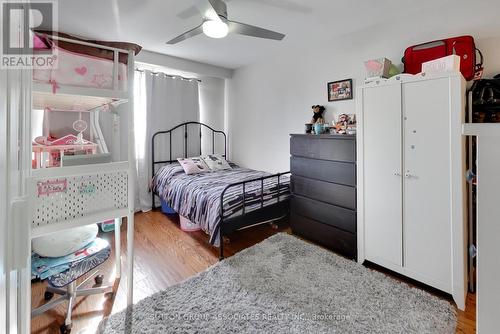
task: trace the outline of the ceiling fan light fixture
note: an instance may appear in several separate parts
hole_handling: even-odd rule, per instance
[[[229,31],[229,27],[228,27],[227,23],[224,22],[220,20],[208,20],[203,23],[202,28],[205,35],[212,38],[223,38],[227,36]]]

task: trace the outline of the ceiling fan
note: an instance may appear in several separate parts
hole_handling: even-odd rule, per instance
[[[176,44],[182,41],[200,34],[203,33],[209,37],[214,38],[224,38],[230,33],[234,33],[254,37],[275,40],[282,40],[286,35],[277,32],[239,22],[228,20],[227,7],[225,2],[221,0],[196,0],[196,4],[203,16],[203,22],[196,27],[167,42],[167,44]]]

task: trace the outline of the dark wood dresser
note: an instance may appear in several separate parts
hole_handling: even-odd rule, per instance
[[[292,186],[291,212],[290,223],[293,233],[324,246],[350,258],[356,259],[357,253],[356,218],[356,135],[326,135],[292,134],[290,140]]]

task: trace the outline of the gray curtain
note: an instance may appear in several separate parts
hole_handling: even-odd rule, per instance
[[[137,176],[136,210],[149,211],[151,208],[151,195],[149,191],[150,181],[152,177],[151,166],[151,139],[154,133],[159,131],[168,130],[179,124],[189,121],[199,121],[199,90],[197,81],[170,77],[163,74],[156,74],[149,71],[136,71],[135,82],[134,105],[135,140]],[[172,159],[187,156],[199,155],[199,141],[193,140],[188,143],[188,152],[184,152],[183,138],[184,134],[183,130],[174,133],[172,139]],[[155,146],[155,159],[168,160],[170,156],[169,149],[170,145],[168,136],[161,136]],[[189,138],[195,138],[199,130],[193,127],[189,130]]]

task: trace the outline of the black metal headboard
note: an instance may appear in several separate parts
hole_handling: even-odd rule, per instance
[[[152,176],[156,175],[155,174],[155,166],[158,164],[167,164],[177,162],[177,159],[172,157],[172,133],[177,130],[178,131],[184,130],[183,142],[184,148],[184,158],[187,158],[188,152],[189,133],[188,128],[194,126],[199,127],[199,135],[197,139],[200,144],[200,156],[202,153],[202,129],[205,128],[211,131],[212,150],[212,154],[215,154],[215,141],[216,135],[222,135],[224,139],[224,152],[223,157],[227,159],[227,138],[226,134],[222,131],[213,129],[213,128],[203,123],[197,122],[187,122],[178,125],[174,127],[169,130],[156,132],[153,136],[151,142],[152,164]],[[155,157],[155,141],[159,135],[169,135],[169,160],[161,160],[157,161]]]

